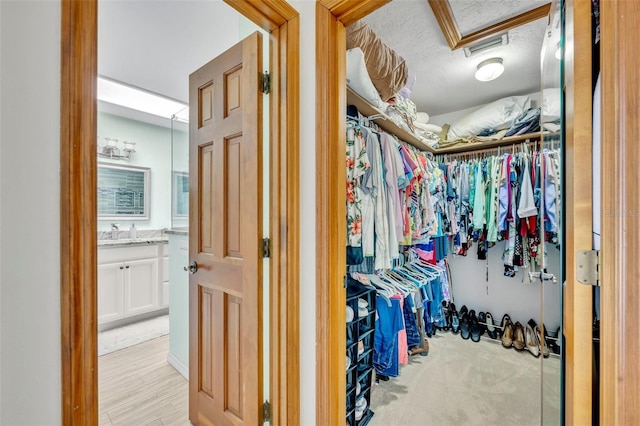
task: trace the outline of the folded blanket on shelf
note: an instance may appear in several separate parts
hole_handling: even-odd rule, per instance
[[[358,47],[363,51],[368,72],[374,85],[380,94],[383,101],[387,101],[396,94],[406,85],[408,78],[408,68],[403,58],[385,44],[364,21],[358,21],[347,27],[347,49],[352,49]]]

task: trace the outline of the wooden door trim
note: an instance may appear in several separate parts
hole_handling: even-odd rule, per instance
[[[347,2],[347,1],[318,0],[316,9],[316,98],[317,132],[316,132],[316,258],[317,327],[316,420],[318,424],[338,424],[345,420],[344,384],[342,375],[336,375],[336,371],[344,371],[344,290],[341,284],[345,273],[344,218],[345,215],[344,195],[335,189],[343,187],[344,171],[336,166],[344,161],[345,144],[344,122],[346,76],[344,76],[344,27],[387,3],[389,1]],[[566,418],[572,418],[574,424],[591,423],[591,356],[583,356],[585,350],[591,352],[591,327],[583,325],[576,329],[578,310],[587,306],[591,309],[591,289],[578,285],[572,267],[575,255],[570,253],[574,247],[590,248],[591,229],[591,186],[573,180],[567,184],[567,220],[584,225],[585,232],[570,232],[568,227],[567,239],[573,241],[567,245],[567,283],[573,283],[565,294],[565,299],[576,299],[565,307],[565,321],[571,321],[567,336],[567,368],[572,372],[565,390]],[[575,67],[579,80],[569,81],[567,89],[571,102],[581,108],[567,115],[571,122],[571,133],[567,133],[568,163],[574,170],[584,170],[585,165],[578,162],[591,156],[591,99],[585,99],[585,79],[590,78],[590,57],[581,56]],[[585,11],[580,8],[577,34],[580,43],[591,42],[584,26],[591,22]],[[581,350],[580,365],[575,364],[576,351]],[[590,2],[579,2],[582,7],[590,7]],[[340,16],[348,16],[348,21],[342,23]],[[579,73],[588,69],[589,78]],[[589,420],[581,423],[583,416]]]
[[[386,0],[347,1],[321,0],[316,3],[316,163],[317,170],[316,187],[316,349],[316,425],[343,425],[346,417],[346,376],[338,372],[345,372],[346,308],[346,294],[342,284],[346,270],[346,254],[345,250],[346,232],[345,220],[346,214],[345,194],[338,188],[344,188],[347,170],[339,165],[344,165],[346,148],[346,123],[344,119],[346,104],[346,40],[345,25],[363,17],[390,1]],[[344,23],[340,17],[346,18]]]
[[[61,21],[62,31],[61,44],[61,274],[62,424],[98,424],[97,382],[97,300],[96,204],[97,46],[97,0],[74,1],[62,0]],[[228,4],[271,34],[273,42],[272,71],[277,78],[272,95],[272,134],[271,187],[275,189],[271,206],[271,235],[273,244],[271,274],[271,394],[274,424],[299,424],[299,418],[299,186],[299,13],[284,0],[257,2],[250,0],[225,0]]]
[[[97,0],[78,1],[62,0],[61,5],[62,24],[61,45],[60,163],[61,173],[60,213],[61,301],[62,424],[98,424],[97,379],[97,245],[96,172],[97,168],[96,141],[97,109],[96,91],[97,79]]]
[[[637,116],[640,96],[640,81],[638,73],[640,62],[637,51],[637,26],[640,21],[640,3],[633,1],[600,1],[601,45],[602,124],[601,133],[602,154],[601,163],[602,224],[601,257],[602,285],[601,289],[600,392],[601,397],[600,414],[600,424],[637,424],[640,418],[640,371],[637,365],[640,354],[640,343],[637,338],[637,327],[640,322],[639,301],[640,264],[637,259],[640,248],[640,232],[637,163],[640,158],[640,151],[637,142],[640,138]]]
[[[442,31],[444,37],[452,51],[460,48],[465,47],[490,36],[503,33],[507,31],[548,16],[551,7],[551,3],[546,4],[530,10],[497,23],[465,35],[462,34],[453,15],[449,0],[428,0],[430,6]]]
[[[565,370],[565,424],[591,424],[592,412],[592,359],[593,353],[591,321],[585,321],[585,314],[590,315],[592,311],[592,288],[579,283],[576,278],[575,269],[576,251],[592,248],[592,192],[591,179],[583,177],[591,176],[592,154],[592,107],[591,36],[591,3],[580,0],[571,0],[566,3],[565,71],[565,132],[566,138],[565,155],[565,195],[566,217],[565,260],[566,281],[564,285],[563,316]],[[581,52],[577,56],[572,52]]]

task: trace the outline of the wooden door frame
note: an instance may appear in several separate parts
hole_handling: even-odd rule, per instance
[[[638,366],[640,347],[637,328],[640,321],[640,287],[640,263],[637,258],[640,251],[640,198],[638,192],[638,170],[640,129],[637,118],[639,108],[640,86],[637,27],[640,20],[640,4],[635,1],[619,1],[600,1],[601,45],[601,82],[602,88],[601,111],[601,142],[602,146],[601,169],[602,218],[600,312],[600,425],[637,424],[640,418],[640,370]]]
[[[592,288],[579,283],[576,278],[576,253],[580,250],[589,250],[592,246],[592,183],[591,177],[592,151],[592,99],[591,3],[580,0],[567,0],[565,4],[565,53],[564,64],[565,86],[565,147],[564,151],[565,173],[564,191],[565,207],[565,280],[563,292],[563,333],[566,341],[563,347],[565,400],[564,417],[566,424],[591,424],[593,404],[592,397],[593,346],[591,321],[584,321],[592,315]]]
[[[316,420],[318,424],[341,424],[345,417],[345,376],[337,372],[344,371],[345,311],[345,291],[342,284],[346,269],[344,218],[346,214],[343,191],[346,170],[336,166],[344,163],[346,89],[345,66],[345,27],[382,6],[391,0],[366,0],[355,2],[344,0],[316,0],[316,109],[317,123],[316,140],[317,202],[316,265],[317,323]],[[567,232],[567,281],[565,289],[566,363],[566,377],[570,380],[565,389],[565,412],[574,424],[582,424],[579,419],[591,418],[591,358],[582,356],[585,350],[591,352],[591,327],[579,323],[579,311],[586,309],[591,310],[591,290],[575,281],[575,250],[590,248],[591,228],[585,230],[591,222],[591,190],[567,173],[567,217],[574,225],[581,223],[581,231]],[[566,89],[576,110],[568,113],[567,120],[572,130],[567,133],[568,169],[585,174],[590,168],[579,162],[591,155],[591,108],[584,108],[584,104],[590,105],[591,83],[584,81],[586,77],[578,75],[576,79],[568,80]],[[616,98],[606,103],[603,97],[603,111],[616,110],[618,115],[610,118],[610,125],[626,118],[629,125],[617,128],[630,137],[627,144],[617,152],[619,162],[635,147],[633,141],[638,139],[636,122],[631,133],[631,112],[627,115],[616,108],[629,106],[633,101],[631,96],[623,100]],[[585,31],[589,16],[582,7],[591,3],[575,1],[578,8],[574,31],[575,41],[584,53],[585,36],[590,44],[591,34]],[[628,58],[618,56],[615,70],[608,77],[610,88],[619,76],[637,82],[637,70]],[[628,242],[623,240],[618,228],[617,240],[606,246],[611,257],[603,267],[612,266]],[[619,278],[628,270],[637,281],[640,264],[636,261],[631,265],[618,262],[615,266]],[[618,358],[623,358],[624,330],[611,326],[617,333]],[[625,33],[618,29],[619,37],[609,51],[615,53],[617,45],[632,48],[631,42],[624,43]],[[603,16],[608,16],[607,9],[614,9],[613,2],[601,2]],[[579,74],[578,64],[590,69],[590,49],[587,65],[582,57],[574,63]],[[631,165],[627,169],[618,179],[632,176]],[[624,288],[615,294],[615,302],[620,304]],[[603,357],[600,363],[610,365],[611,359]],[[636,358],[627,357],[628,369]],[[631,180],[628,188],[630,193],[635,182]],[[639,253],[635,239],[634,248],[633,254]],[[618,279],[616,287],[627,284]],[[624,200],[618,199],[617,204],[622,208]],[[611,134],[602,142],[611,141]],[[637,231],[637,223],[630,228]],[[638,204],[637,193],[633,200]],[[618,317],[618,324],[625,321]]]
[[[96,195],[97,57],[97,0],[61,0],[61,110],[60,114],[61,220],[61,342],[62,424],[98,424],[97,335],[97,248]],[[250,0],[225,0],[230,6],[271,34],[271,70],[274,76],[271,100],[271,124],[270,179],[272,190],[270,210],[270,229],[272,244],[270,306],[270,390],[272,406],[272,423],[286,425],[299,423],[299,153],[299,13],[284,0],[257,2]]]

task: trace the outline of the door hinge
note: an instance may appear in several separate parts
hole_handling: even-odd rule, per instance
[[[268,71],[264,71],[266,72],[260,73],[259,78],[260,90],[263,94],[267,94],[271,93],[272,87],[272,76]]]
[[[600,259],[598,250],[583,250],[576,253],[576,278],[578,282],[587,285],[600,286]]]
[[[271,252],[271,243],[270,238],[263,238],[262,241],[262,257],[265,258],[270,258]]]
[[[271,405],[269,401],[267,400],[266,399],[263,405],[263,422],[267,422],[270,423],[271,421]]]

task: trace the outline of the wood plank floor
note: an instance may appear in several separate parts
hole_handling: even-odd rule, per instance
[[[100,425],[126,426],[167,425],[176,426],[191,425],[188,419],[188,382],[167,361],[169,346],[169,336],[167,335],[99,357],[98,364]]]

